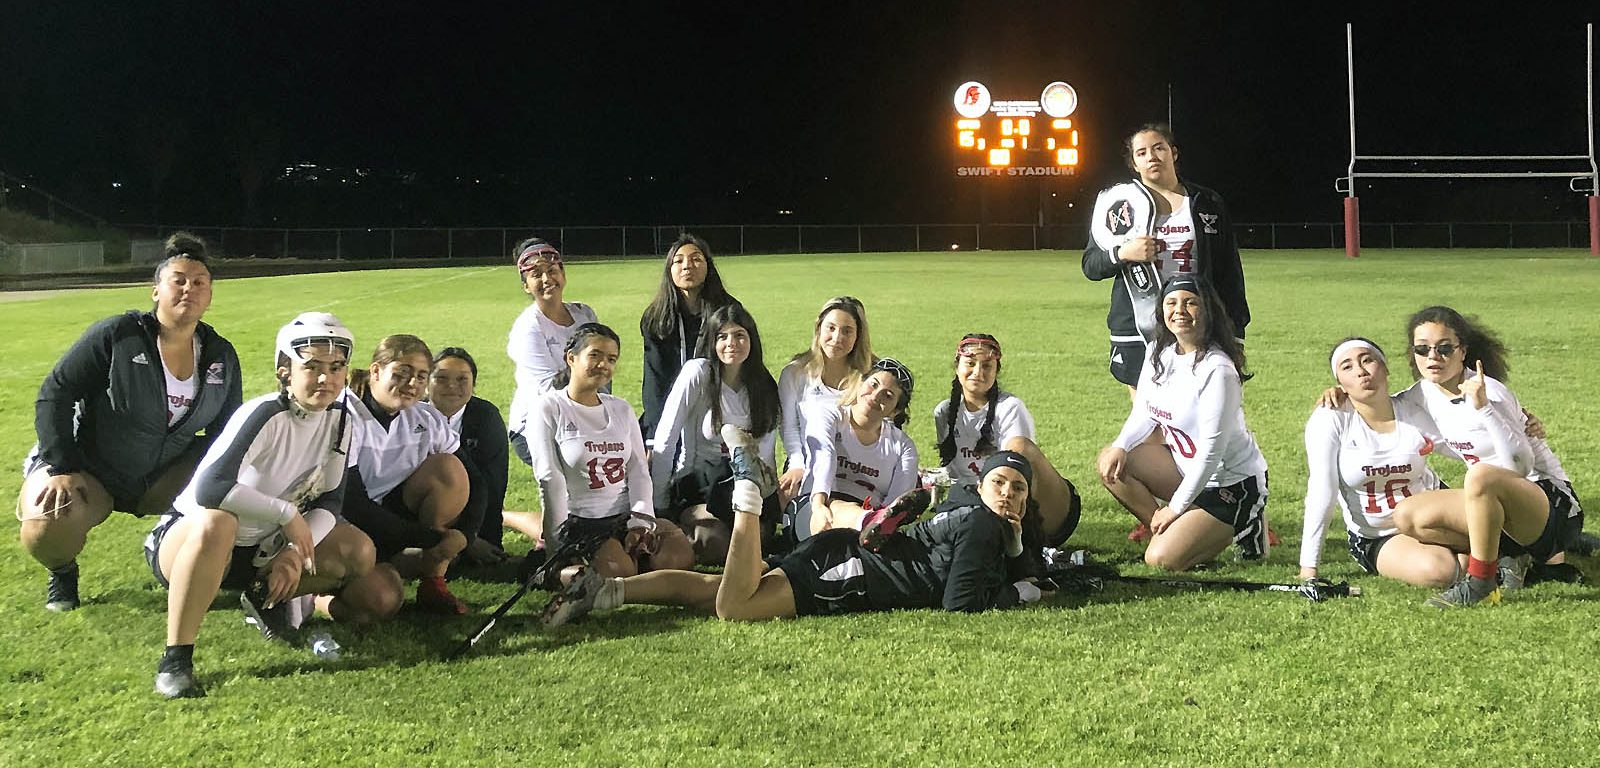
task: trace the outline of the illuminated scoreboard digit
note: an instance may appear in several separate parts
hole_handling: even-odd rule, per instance
[[[1079,104],[1075,88],[1065,82],[1056,80],[1043,87],[1037,98],[1024,100],[995,100],[983,82],[969,81],[957,87],[953,99],[957,176],[1074,176],[1080,163],[1079,132],[1071,117]]]

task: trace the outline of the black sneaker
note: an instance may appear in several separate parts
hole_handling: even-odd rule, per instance
[[[199,698],[205,696],[205,692],[195,679],[192,667],[184,667],[169,671],[158,672],[155,678],[154,688],[156,693],[167,699],[188,698]]]
[[[53,612],[67,612],[75,610],[80,606],[78,586],[79,580],[79,572],[76,562],[70,564],[70,568],[49,570],[46,609]]]
[[[256,628],[266,639],[291,644],[295,643],[297,633],[288,620],[288,602],[281,602],[270,608],[265,608],[266,600],[266,586],[264,580],[258,579],[241,594],[241,606],[246,623]]]

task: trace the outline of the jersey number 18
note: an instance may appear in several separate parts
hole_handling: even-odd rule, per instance
[[[624,481],[626,475],[624,465],[624,461],[620,458],[613,457],[604,459],[591,459],[587,464],[590,489],[599,489],[608,484],[615,484]]]

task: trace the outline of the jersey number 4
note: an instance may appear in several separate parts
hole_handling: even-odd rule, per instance
[[[626,476],[623,459],[614,457],[605,459],[591,459],[587,464],[590,489],[599,489],[608,484],[616,484],[624,481]]]
[[[1393,511],[1402,500],[1410,496],[1409,485],[1409,479],[1405,478],[1391,479],[1384,483],[1381,494],[1389,511]],[[1364,486],[1367,502],[1364,508],[1364,512],[1370,515],[1378,515],[1384,513],[1384,509],[1379,505],[1379,491],[1377,481],[1368,481]]]

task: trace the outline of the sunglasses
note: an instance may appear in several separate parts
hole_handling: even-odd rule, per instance
[[[1410,349],[1414,355],[1420,357],[1427,357],[1432,352],[1436,351],[1440,357],[1450,357],[1460,346],[1449,342],[1443,342],[1432,346],[1425,344],[1416,344]]]

